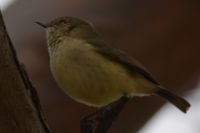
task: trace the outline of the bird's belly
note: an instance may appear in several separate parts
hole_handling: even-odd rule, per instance
[[[52,72],[57,82],[64,91],[70,96],[76,100],[85,104],[98,107],[106,105],[118,99],[125,94],[129,94],[133,95],[138,93],[137,90],[143,88],[138,81],[138,78],[130,75],[122,66],[111,61],[107,59],[95,52],[93,48],[89,45],[80,49],[80,46],[76,47],[75,46],[71,47],[64,51],[60,50],[60,56],[51,56],[51,66]]]

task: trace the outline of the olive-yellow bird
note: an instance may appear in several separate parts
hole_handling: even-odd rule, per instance
[[[168,100],[182,111],[186,112],[190,105],[187,101],[165,89],[160,83],[156,81],[148,71],[140,64],[131,57],[126,54],[122,51],[118,49],[112,47],[104,42],[99,36],[93,27],[88,23],[82,20],[72,17],[61,17],[50,22],[46,24],[44,24],[37,22],[40,25],[46,29],[47,37],[48,48],[50,59],[50,64],[51,70],[55,79],[60,87],[71,97],[77,101],[91,106],[97,107],[101,107],[113,102],[123,96],[131,97],[138,96],[157,95],[162,97]]]

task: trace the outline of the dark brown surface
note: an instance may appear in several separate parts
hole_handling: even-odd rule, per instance
[[[15,51],[8,35],[4,24],[2,15],[0,10],[0,71],[0,116],[1,120],[0,121],[0,131],[3,133],[50,133],[50,132],[41,114],[40,106],[36,92],[33,97],[33,93],[35,90],[29,81],[25,71],[20,65],[18,61],[16,56]]]
[[[79,133],[79,120],[85,115],[95,110],[75,102],[63,94],[57,86],[50,73],[48,63],[48,57],[45,39],[45,32],[33,22],[38,21],[45,22],[60,16],[67,15],[79,17],[85,19],[94,23],[98,30],[106,40],[116,46],[121,48],[144,64],[157,78],[161,83],[172,91],[181,94],[186,93],[194,87],[199,79],[200,69],[200,64],[199,60],[200,54],[200,41],[199,37],[200,31],[200,20],[199,16],[200,12],[200,3],[195,0],[188,1],[184,0],[167,0],[161,1],[155,0],[151,1],[143,0],[126,0],[122,1],[106,0],[99,1],[79,0],[70,0],[46,1],[48,0],[36,1],[32,0],[16,2],[7,9],[4,14],[11,37],[17,49],[20,58],[25,64],[35,85],[38,90],[43,107],[50,125],[55,133]],[[134,98],[125,108],[113,126],[110,132],[117,133],[123,133],[136,132],[157,110],[164,101],[156,97],[146,97],[144,98]]]

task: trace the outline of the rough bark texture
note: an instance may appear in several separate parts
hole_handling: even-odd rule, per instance
[[[0,12],[0,132],[3,133],[46,133],[50,132],[41,114],[40,105],[38,101],[37,94],[30,82],[25,72],[17,60],[14,49],[12,45],[8,35],[6,31],[2,16]]]

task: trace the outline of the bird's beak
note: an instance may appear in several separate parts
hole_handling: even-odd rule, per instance
[[[48,27],[44,24],[40,22],[35,22],[35,23],[44,28],[46,28]]]

